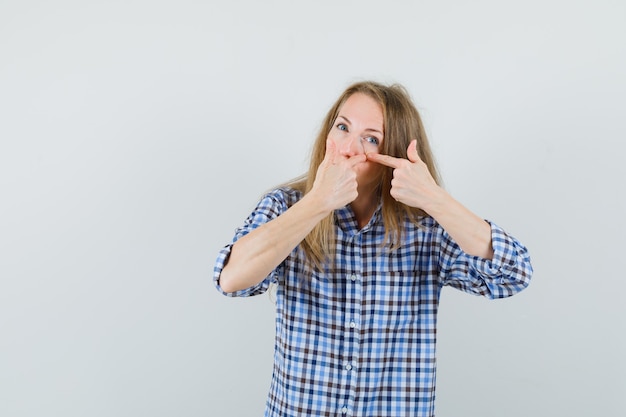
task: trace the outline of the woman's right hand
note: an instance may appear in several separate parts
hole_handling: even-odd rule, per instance
[[[331,212],[348,204],[357,198],[357,176],[355,170],[356,165],[366,161],[365,154],[351,155],[344,155],[339,152],[334,142],[327,141],[326,154],[318,169],[312,190],[281,215],[258,227],[239,239],[233,246],[228,260],[222,271],[219,279],[220,285],[225,292],[232,292],[248,288],[261,282],[272,270],[276,268],[319,222]]]
[[[320,201],[327,206],[325,208],[329,211],[341,208],[354,201],[358,195],[358,186],[355,166],[366,161],[366,154],[358,154],[350,156],[342,155],[338,150],[336,145],[332,140],[328,139],[326,143],[326,151],[324,159],[318,168],[313,186],[310,192],[318,196]]]

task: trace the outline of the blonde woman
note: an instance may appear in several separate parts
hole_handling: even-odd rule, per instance
[[[264,293],[272,283],[276,285],[276,321],[275,362],[265,416],[434,416],[436,319],[441,289],[446,285],[491,299],[512,296],[528,286],[533,271],[527,249],[505,230],[471,212],[441,187],[434,159],[418,112],[403,86],[361,81],[348,87],[330,109],[315,142],[307,174],[266,194],[218,256],[214,270],[214,281],[219,291],[234,298]]]

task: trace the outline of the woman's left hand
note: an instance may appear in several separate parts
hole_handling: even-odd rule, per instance
[[[437,184],[430,173],[427,166],[420,158],[417,151],[417,140],[412,140],[407,149],[407,159],[374,153],[367,153],[367,160],[375,162],[393,168],[393,176],[390,193],[393,198],[402,203],[412,207],[419,208],[427,212],[429,211],[429,207],[437,201],[441,195],[442,190]]]
[[[429,171],[426,164],[419,158],[417,150],[417,140],[412,140],[407,149],[408,159],[396,158],[391,156],[372,153],[367,154],[368,160],[393,168],[393,178],[391,182],[391,196],[398,201],[409,206],[422,209],[436,220],[450,235],[466,253],[488,259],[493,259],[493,251],[491,239],[491,226],[484,220],[473,213],[439,187]]]

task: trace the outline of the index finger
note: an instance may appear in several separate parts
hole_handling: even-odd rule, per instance
[[[399,167],[401,162],[404,159],[394,157],[389,155],[385,155],[376,153],[367,153],[367,159],[374,162],[390,167],[394,168],[394,169]]]
[[[360,163],[362,163],[366,161],[367,159],[365,154],[356,154],[358,155],[354,155],[348,158],[348,161],[351,167],[353,167]]]

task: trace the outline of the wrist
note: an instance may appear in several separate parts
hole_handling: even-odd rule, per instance
[[[436,186],[430,194],[430,198],[428,199],[428,203],[424,205],[423,210],[436,220],[438,217],[443,216],[455,201],[450,194],[446,192],[442,187]]]
[[[334,209],[329,205],[328,199],[323,196],[319,195],[313,190],[305,194],[300,201],[301,205],[306,206],[310,217],[315,218],[321,219],[325,217],[331,213]]]

